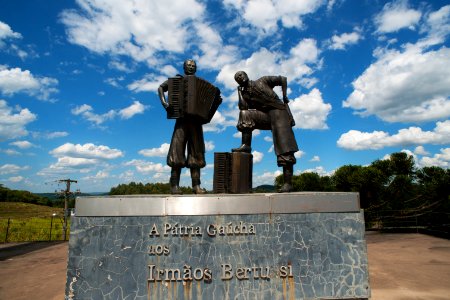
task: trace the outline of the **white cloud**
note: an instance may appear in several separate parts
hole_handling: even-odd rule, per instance
[[[101,145],[98,146],[91,143],[83,144],[85,145],[78,144],[66,143],[50,151],[50,155],[51,154],[56,157],[67,157],[65,156],[80,158],[109,160],[118,158],[124,156],[123,152],[117,149],[112,149],[107,146]]]
[[[122,119],[131,119],[134,115],[143,113],[149,106],[144,105],[138,101],[134,101],[134,103],[127,107],[119,110],[110,110],[103,114],[97,114],[93,112],[93,108],[89,105],[85,104],[78,106],[71,110],[72,115],[81,115],[83,118],[97,126],[99,126],[105,122],[109,120],[113,120],[117,115]]]
[[[333,175],[334,171],[326,171],[326,169],[322,166],[317,166],[317,167],[310,169],[306,169],[299,172],[298,173],[298,174],[307,173],[316,173],[320,175],[321,176],[329,176]]]
[[[429,155],[429,151],[428,153],[423,146],[417,146],[414,150],[414,154],[419,155]]]
[[[354,90],[351,94],[343,103],[343,107],[348,107],[353,109],[362,116],[375,115],[385,121],[392,122],[418,122],[435,120],[450,117],[450,67],[450,49],[445,47],[439,49],[426,52],[420,47],[416,45],[407,45],[403,51],[392,50],[386,51],[381,51],[377,61],[371,65],[352,83]]]
[[[249,75],[250,79],[255,80],[262,76],[269,75],[277,75],[282,74],[287,77],[289,82],[299,82],[313,73],[312,67],[316,66],[319,62],[319,50],[317,46],[317,42],[313,39],[303,39],[290,49],[289,54],[285,54],[280,52],[272,52],[263,47],[248,58],[238,61],[234,63],[225,65],[218,74],[216,80],[221,83],[227,88],[231,90],[235,90],[237,85],[234,79],[235,72],[239,70],[243,70]]]
[[[63,137],[68,136],[69,134],[68,132],[62,131],[50,132],[47,131],[43,132],[33,132],[31,133],[34,139],[46,139],[48,140]]]
[[[169,4],[159,1],[131,1],[105,2],[101,0],[85,0],[80,3],[80,9],[65,10],[61,14],[61,21],[66,27],[66,31],[70,42],[79,45],[83,46],[92,51],[101,54],[108,53],[114,56],[121,55],[127,55],[138,61],[145,61],[149,63],[157,63],[156,54],[164,51],[180,53],[193,41],[189,37],[197,35],[193,27],[189,26],[192,22],[201,20],[205,9],[204,5],[194,0],[173,0]]]
[[[111,177],[109,173],[110,172],[104,171],[98,171],[95,175],[91,176],[87,176],[82,179],[85,180],[92,180],[96,181],[97,180],[101,180],[106,179]]]
[[[349,33],[343,33],[340,35],[333,35],[330,42],[331,42],[329,48],[333,50],[344,50],[348,45],[352,45],[358,43],[358,42],[362,37],[358,29],[356,31]]]
[[[123,119],[129,119],[133,117],[133,116],[137,114],[141,114],[149,107],[144,105],[138,101],[134,101],[132,105],[123,109],[119,110],[118,115]]]
[[[273,138],[269,136],[265,136],[264,139],[264,141],[269,142],[273,142]]]
[[[16,93],[23,92],[31,96],[35,96],[39,99],[44,100],[48,100],[51,94],[58,92],[58,91],[55,87],[58,83],[57,79],[46,77],[36,77],[28,70],[23,71],[19,68],[14,68],[8,69],[4,67],[0,66],[0,91],[5,95],[12,95]]]
[[[419,164],[422,166],[436,166],[444,168],[449,168],[450,166],[450,148],[442,148],[444,149],[440,149],[440,153],[435,154],[433,157],[422,157],[420,160]]]
[[[446,144],[450,143],[450,120],[442,122],[437,122],[434,131],[424,131],[418,127],[411,127],[399,130],[397,134],[391,135],[388,133],[383,131],[363,132],[356,130],[351,130],[346,133],[342,134],[337,143],[339,147],[351,150],[381,149],[385,147],[401,146],[408,145],[413,145],[417,144],[421,145],[426,144]]]
[[[36,147],[31,142],[27,141],[17,141],[13,142],[9,143],[9,144],[17,147],[21,149],[27,149],[32,147]]]
[[[317,156],[313,156],[313,158],[309,161],[312,162],[319,162],[320,161],[320,157],[316,155]]]
[[[305,155],[306,153],[304,151],[300,150],[296,152],[295,152],[294,156],[298,159],[299,159]]]
[[[276,177],[282,174],[282,171],[278,170],[274,171],[276,172],[264,172],[263,174],[254,176],[253,179],[253,186],[255,187],[260,185],[267,184],[273,185]]]
[[[312,129],[327,129],[328,127],[326,123],[327,117],[330,112],[332,107],[331,104],[324,103],[321,92],[315,87],[309,94],[304,94],[290,102],[291,111],[296,123],[295,128]]]
[[[21,153],[13,149],[0,149],[0,152],[6,153],[5,154],[10,156],[17,155],[21,155]]]
[[[138,80],[137,80],[128,85],[127,87],[130,91],[137,92],[153,92],[157,91],[160,85],[167,80],[167,76],[158,76],[154,74],[146,74],[142,79]],[[175,74],[171,75],[168,76],[173,77]]]
[[[450,32],[450,4],[442,7],[438,10],[429,14],[427,18],[426,22],[423,27],[423,31],[427,32],[428,34],[427,38],[425,39],[427,43],[434,44],[443,43],[445,38]]]
[[[28,132],[25,127],[29,123],[35,120],[38,117],[27,109],[16,108],[14,109],[8,106],[7,102],[3,100],[0,100],[0,141],[3,140],[12,139],[28,135]]]
[[[20,182],[24,180],[24,177],[20,176],[16,176],[8,178],[8,181],[15,183],[16,183]]]
[[[208,151],[213,151],[215,147],[214,141],[205,141],[205,149],[208,153]]]
[[[420,11],[409,8],[408,1],[406,0],[398,0],[386,4],[383,9],[382,12],[375,17],[375,23],[378,27],[377,31],[381,33],[386,33],[395,32],[403,28],[414,29],[414,26],[419,22],[422,15]]]
[[[57,157],[57,162],[52,164],[48,167],[43,169],[37,173],[40,176],[57,176],[63,174],[83,173],[87,173],[92,171],[99,166],[106,166],[105,161],[115,159],[116,159],[125,155],[119,149],[112,149],[107,146],[101,145],[98,146],[91,143],[83,144],[85,145],[78,144],[66,143],[56,148],[49,152],[52,156]]]
[[[14,39],[17,39],[22,38],[21,34],[13,31],[9,25],[5,23],[0,21],[0,48],[4,42],[2,41],[10,38]]]
[[[127,166],[134,166],[139,173],[147,174],[152,172],[157,173],[165,173],[170,172],[171,168],[170,167],[166,165],[162,165],[161,163],[156,163],[140,160],[139,160],[134,159],[124,164]]]
[[[253,158],[253,163],[256,164],[261,162],[264,156],[264,154],[260,152],[256,151],[254,151],[252,152]]]
[[[158,148],[143,149],[139,151],[139,154],[144,156],[147,157],[166,157],[168,153],[170,146],[170,144],[166,143],[164,143]]]
[[[23,166],[23,167],[13,164],[7,164],[0,166],[0,175],[10,174],[17,173],[21,171],[30,169],[30,167],[28,166]]]
[[[223,0],[225,6],[240,15],[247,23],[256,28],[260,29],[261,33],[272,33],[277,30],[279,21],[283,27],[290,28],[294,27],[300,29],[303,27],[302,16],[315,12],[318,8],[326,3],[326,1],[306,0],[301,1],[291,0],[281,0],[277,1],[273,0],[236,1],[228,0]]]

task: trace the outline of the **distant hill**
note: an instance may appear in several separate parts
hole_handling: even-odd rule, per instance
[[[256,193],[269,193],[276,192],[276,189],[274,185],[261,185],[252,189],[253,192]]]

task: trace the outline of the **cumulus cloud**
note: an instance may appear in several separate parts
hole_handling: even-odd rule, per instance
[[[312,129],[327,129],[328,127],[326,123],[327,117],[330,112],[332,107],[331,104],[324,103],[321,92],[315,87],[309,94],[304,94],[290,102],[290,108],[296,123],[295,128]]]
[[[423,146],[417,146],[414,150],[414,154],[419,155],[429,155],[429,151],[428,153]]]
[[[106,171],[102,170],[104,171],[99,171],[94,175],[93,176],[89,176],[83,177],[83,180],[94,180],[94,181],[106,179],[111,177],[110,173]]]
[[[138,101],[134,101],[132,105],[123,109],[119,110],[118,115],[123,119],[129,119],[133,117],[134,115],[143,113],[147,107]]]
[[[276,177],[282,174],[282,171],[278,170],[274,171],[276,172],[264,172],[263,174],[254,176],[253,179],[253,185],[256,186],[262,185],[265,184],[270,184],[270,185],[274,184],[274,181]]]
[[[363,132],[356,130],[351,130],[341,135],[337,142],[337,145],[342,148],[352,150],[380,149],[387,147],[410,145],[437,144],[446,144],[450,143],[450,119],[443,122],[437,122],[433,131],[424,131],[418,127],[411,127],[399,130],[397,134],[391,135],[388,133],[383,131]]]
[[[304,151],[300,150],[296,152],[295,152],[294,156],[298,159],[299,159],[305,155],[306,153]]]
[[[205,141],[205,149],[208,153],[208,151],[213,151],[215,147],[214,141]]]
[[[10,108],[5,100],[0,100],[0,141],[3,140],[12,139],[28,135],[26,128],[27,124],[35,120],[38,117],[27,109],[17,108]]]
[[[301,1],[283,0],[278,1],[272,0],[239,1],[227,0],[223,0],[224,4],[232,11],[239,15],[250,25],[258,29],[264,33],[270,33],[275,31],[278,27],[278,23],[287,28],[303,28],[302,16],[313,13],[320,7],[326,3],[326,1],[306,0]]]
[[[38,175],[43,176],[55,176],[63,174],[83,173],[87,173],[92,171],[99,166],[106,166],[106,161],[116,159],[123,156],[123,152],[117,149],[112,149],[107,146],[88,143],[83,145],[79,144],[66,143],[56,148],[49,152],[52,155],[57,158],[57,162],[50,165],[49,167],[45,168],[38,172]]]
[[[436,166],[444,168],[449,168],[450,166],[450,148],[442,148],[444,149],[440,149],[440,153],[435,154],[433,157],[423,157],[419,160],[419,164],[423,167],[427,166],[428,167],[432,166]]]
[[[27,149],[32,147],[36,147],[31,142],[27,141],[17,141],[13,142],[9,143],[9,144],[17,147],[21,149]]]
[[[48,77],[39,77],[35,76],[28,70],[24,70],[23,72],[21,68],[13,68],[9,69],[5,67],[0,65],[0,90],[2,94],[9,96],[21,92],[25,93],[31,96],[35,96],[41,100],[48,100],[51,94],[58,92],[58,90],[55,86],[59,83],[56,79]]]
[[[22,38],[21,34],[13,31],[9,25],[5,23],[0,21],[0,48],[4,42],[3,41],[7,39],[18,39]]]
[[[262,160],[264,156],[264,154],[260,152],[256,151],[254,151],[252,152],[253,158],[253,163],[256,164],[262,161]]]
[[[117,149],[112,149],[107,146],[101,145],[98,146],[92,143],[88,143],[83,145],[79,144],[66,143],[50,151],[50,155],[51,154],[56,157],[62,157],[66,156],[73,157],[93,159],[100,159],[109,160],[118,158],[124,156],[123,152]]]
[[[317,156],[313,156],[313,158],[309,161],[312,162],[319,162],[320,161],[320,157],[316,155]]]
[[[416,45],[408,45],[403,51],[393,50],[381,51],[376,62],[371,65],[352,83],[354,90],[343,103],[343,107],[351,108],[363,116],[375,115],[387,122],[418,122],[435,120],[450,117],[450,67],[450,49],[443,47],[439,49],[427,51]]]
[[[419,22],[422,15],[420,11],[410,8],[407,0],[398,0],[386,4],[381,12],[376,16],[374,21],[378,28],[376,32],[383,33],[388,33],[395,32],[401,29],[405,28],[414,29],[415,25]]]
[[[64,131],[56,131],[54,132],[32,132],[32,134],[33,138],[40,139],[38,138],[48,139],[48,140],[57,138],[64,137],[69,135],[69,133]]]
[[[340,35],[333,35],[330,42],[329,48],[333,50],[344,50],[348,45],[352,45],[358,43],[358,42],[362,37],[359,31],[360,30],[356,30],[350,33],[343,33]]]
[[[1,166],[0,167],[0,175],[12,174],[17,173],[21,171],[30,169],[30,167],[28,166],[21,166],[23,167],[13,164],[5,164]]]
[[[171,168],[169,166],[161,164],[162,163],[156,163],[140,160],[138,160],[134,159],[130,161],[125,163],[126,166],[134,166],[139,173],[147,174],[150,173],[161,173],[170,172]]]
[[[300,83],[302,79],[308,78],[314,72],[313,68],[319,64],[319,51],[316,40],[308,38],[300,41],[290,49],[288,54],[275,51],[270,51],[266,48],[262,48],[252,54],[249,58],[243,59],[234,63],[225,65],[218,74],[216,80],[221,83],[227,88],[231,90],[235,90],[237,85],[234,79],[235,72],[242,70],[246,72],[251,79],[255,80],[262,76],[269,74],[276,75],[281,74],[288,77],[289,82],[296,82]]]
[[[8,181],[15,183],[16,183],[20,182],[24,180],[24,177],[22,176],[14,176],[9,178],[8,177]]]
[[[168,153],[170,146],[171,145],[167,143],[163,143],[159,148],[155,148],[143,149],[139,151],[139,154],[144,156],[147,157],[166,157]]]
[[[137,114],[141,114],[149,107],[144,105],[138,101],[134,101],[134,103],[127,107],[119,110],[110,110],[103,114],[97,114],[93,112],[92,106],[85,104],[78,106],[71,110],[72,114],[77,116],[79,115],[96,126],[99,126],[105,122],[114,119],[117,115],[122,119],[129,119]]]
[[[206,7],[204,3],[194,0],[174,0],[169,4],[157,0],[145,1],[109,2],[107,6],[103,0],[83,0],[77,9],[64,10],[59,17],[66,28],[69,42],[85,47],[91,51],[101,54],[110,54],[113,58],[122,55],[128,56],[138,62],[145,62],[152,67],[161,67],[164,63],[165,53],[182,54],[186,48],[195,47],[200,50],[195,58],[206,68],[218,68],[223,64],[232,60],[237,52],[235,47],[224,45],[217,30],[210,24],[205,22],[204,15]],[[148,84],[152,84],[151,80],[146,79],[135,83],[128,87],[133,90],[148,89]],[[119,70],[130,72],[128,67],[114,59],[110,66]],[[195,39],[188,38],[195,35]],[[189,13],[185,13],[188,8]]]

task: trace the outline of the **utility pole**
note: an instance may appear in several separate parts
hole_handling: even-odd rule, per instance
[[[68,200],[70,195],[73,194],[70,190],[71,183],[77,183],[77,181],[76,180],[66,179],[60,179],[62,180],[58,180],[58,182],[63,183],[63,182],[66,183],[66,189],[61,191],[63,193],[64,197],[64,222],[63,227],[64,241],[66,241],[67,237],[67,229],[68,209]]]

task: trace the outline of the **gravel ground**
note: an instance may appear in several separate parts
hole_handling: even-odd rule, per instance
[[[370,280],[373,300],[450,300],[450,241],[448,240],[420,234],[384,234],[368,232],[366,236],[368,249]],[[0,245],[0,299],[26,300],[30,299],[41,300],[64,300],[68,247],[68,243],[36,243],[30,244]]]

